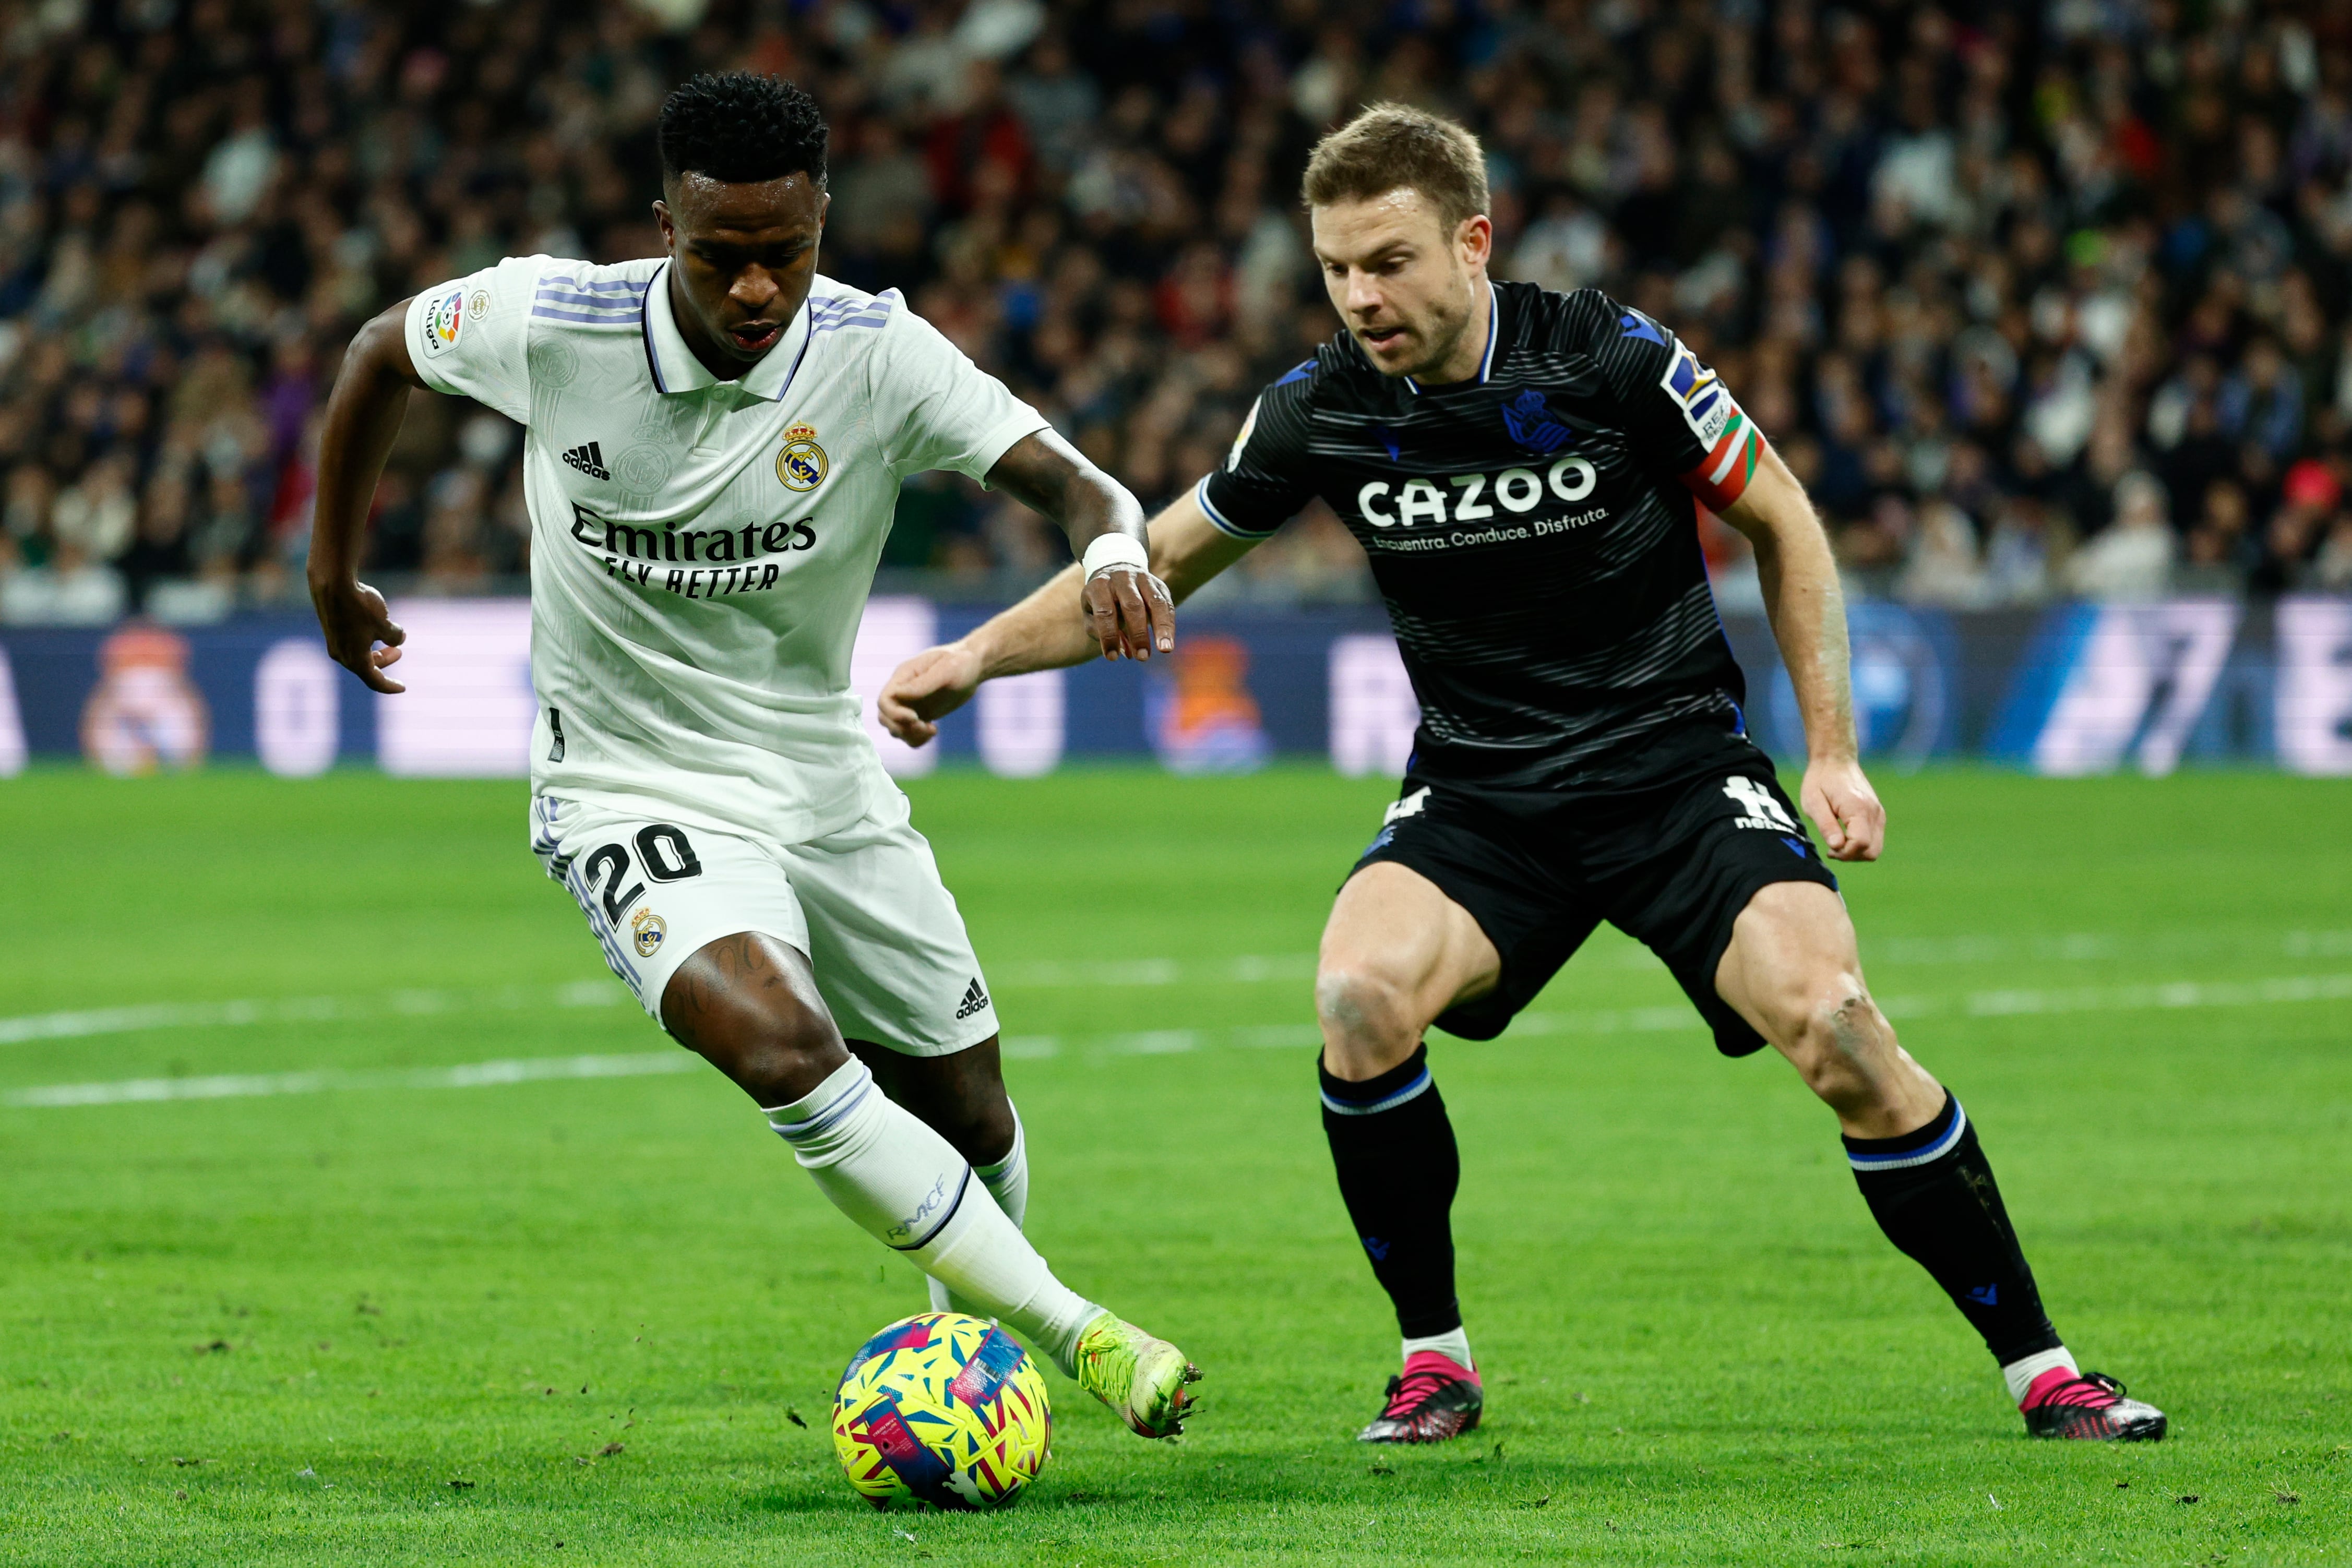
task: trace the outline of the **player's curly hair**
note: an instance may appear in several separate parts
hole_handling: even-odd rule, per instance
[[[820,189],[825,187],[828,129],[814,98],[798,85],[777,78],[743,71],[698,74],[678,87],[665,99],[658,117],[657,145],[666,182],[692,172],[728,183],[761,183],[804,172]]]

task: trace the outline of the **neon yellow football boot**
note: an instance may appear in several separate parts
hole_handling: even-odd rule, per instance
[[[1202,1375],[1176,1346],[1150,1335],[1105,1310],[1080,1333],[1075,1359],[1079,1385],[1111,1407],[1139,1437],[1163,1438],[1179,1435],[1192,1403],[1185,1387]]]

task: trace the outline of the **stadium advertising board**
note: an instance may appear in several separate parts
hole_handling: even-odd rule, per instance
[[[2210,598],[1959,615],[1864,601],[1851,607],[1855,709],[1867,754],[1900,767],[1950,757],[1986,757],[2054,776],[2131,769],[2160,775],[2189,760],[2269,761],[2301,774],[2352,775],[2352,599],[2302,596],[2263,606]],[[207,628],[0,629],[0,776],[37,758],[78,758],[121,775],[246,758],[287,777],[370,762],[394,775],[498,777],[525,774],[535,701],[529,681],[530,607],[514,600],[404,601],[394,612],[411,634],[396,673],[409,692],[376,697],[331,664],[307,618],[263,615]],[[887,595],[871,602],[852,658],[852,681],[886,766],[902,777],[963,761],[1005,777],[1036,777],[1073,759],[1152,756],[1174,772],[1245,771],[1278,756],[1324,757],[1350,776],[1402,771],[1418,714],[1401,659],[1375,608],[1187,618],[1180,656],[1145,665],[1092,664],[990,684],[920,751],[888,737],[873,719],[873,696],[901,658],[978,623],[986,611]],[[1802,754],[1793,695],[1760,617],[1725,622],[1748,678],[1750,729],[1777,756]]]

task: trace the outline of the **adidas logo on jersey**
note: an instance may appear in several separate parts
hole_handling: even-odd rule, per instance
[[[600,443],[593,441],[580,446],[568,450],[562,454],[562,461],[591,477],[602,481],[609,481],[612,477],[610,470],[603,465]]]
[[[960,1021],[971,1018],[991,1005],[990,999],[978,977],[974,977],[970,984],[954,1016]]]

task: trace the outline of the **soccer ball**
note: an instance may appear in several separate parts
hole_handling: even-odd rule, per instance
[[[853,1356],[839,1385],[832,1420],[835,1449],[853,1488],[877,1510],[900,1505],[952,1510],[988,1509],[1008,1502],[1043,1469],[1049,1454],[1051,1423],[1045,1380],[1020,1345],[1001,1330],[982,1320],[957,1313],[924,1313],[895,1322],[865,1343]]]

